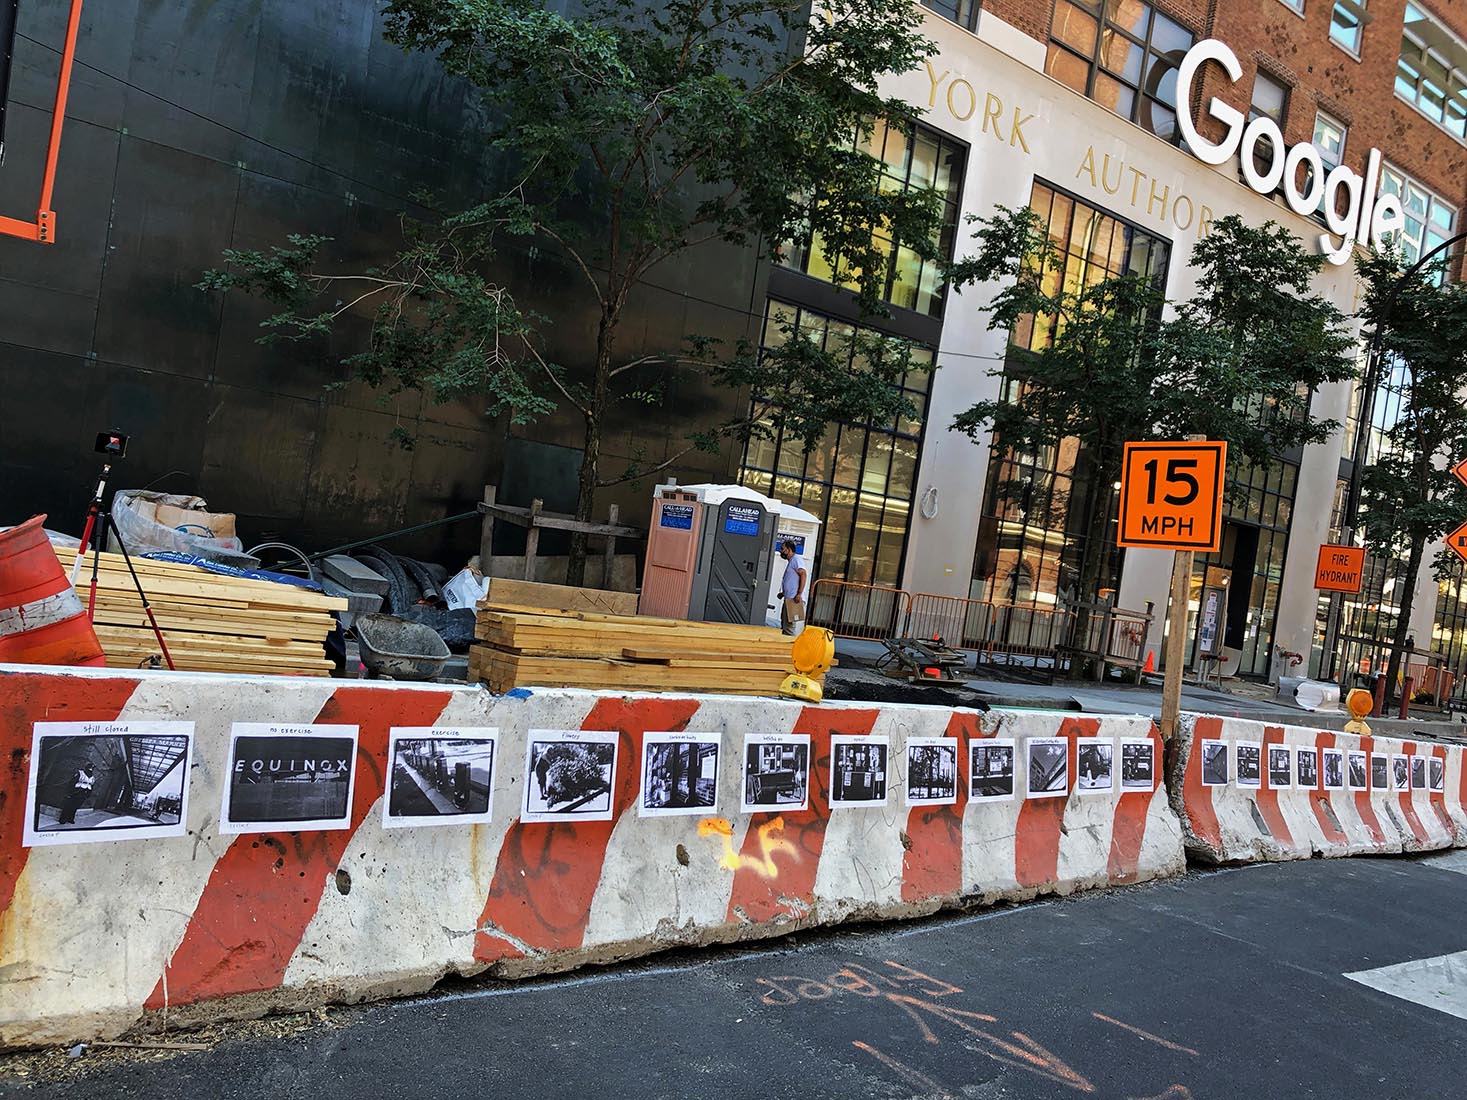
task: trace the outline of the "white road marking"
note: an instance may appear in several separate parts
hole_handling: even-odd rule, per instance
[[[1467,950],[1440,956],[1414,960],[1374,969],[1344,974],[1348,979],[1393,996],[1467,1020]]]

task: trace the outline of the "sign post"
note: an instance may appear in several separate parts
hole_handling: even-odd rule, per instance
[[[1197,436],[1182,442],[1125,443],[1122,468],[1118,546],[1174,550],[1160,730],[1164,740],[1174,737],[1179,714],[1188,604],[1195,551],[1214,552],[1221,547],[1223,478],[1226,462],[1227,443]]]

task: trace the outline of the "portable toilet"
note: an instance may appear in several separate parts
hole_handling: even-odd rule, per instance
[[[738,484],[680,486],[670,482],[655,489],[639,613],[661,617],[757,625],[766,619],[765,601],[775,560],[776,502]]]

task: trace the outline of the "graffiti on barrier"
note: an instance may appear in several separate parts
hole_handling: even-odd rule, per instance
[[[729,871],[748,869],[765,878],[773,879],[778,876],[779,868],[774,858],[775,854],[782,854],[792,862],[797,862],[799,858],[796,846],[782,836],[785,826],[783,817],[779,816],[757,827],[760,851],[758,856],[738,854],[732,843],[733,825],[726,818],[705,818],[698,823],[699,836],[719,836],[722,841],[722,856],[718,866]]]

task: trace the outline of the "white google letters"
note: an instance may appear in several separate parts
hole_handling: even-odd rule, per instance
[[[1302,216],[1312,216],[1323,200],[1326,223],[1331,233],[1341,238],[1337,246],[1330,234],[1320,235],[1320,248],[1332,264],[1345,264],[1358,242],[1381,248],[1384,237],[1404,227],[1404,213],[1399,197],[1379,190],[1383,157],[1377,148],[1370,151],[1365,179],[1343,164],[1326,173],[1320,151],[1310,143],[1302,143],[1286,151],[1279,125],[1266,115],[1247,122],[1243,114],[1214,96],[1206,106],[1205,113],[1222,124],[1226,132],[1221,142],[1212,142],[1199,133],[1189,111],[1201,67],[1210,60],[1222,65],[1232,83],[1241,79],[1242,68],[1234,52],[1221,41],[1210,39],[1197,43],[1186,55],[1179,68],[1179,126],[1192,153],[1206,164],[1221,165],[1237,155],[1245,181],[1254,191],[1268,196],[1282,186],[1288,207]],[[1301,166],[1308,164],[1304,191],[1300,189]],[[1260,171],[1258,160],[1266,162],[1266,171]],[[1261,142],[1266,152],[1258,157]]]

